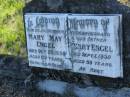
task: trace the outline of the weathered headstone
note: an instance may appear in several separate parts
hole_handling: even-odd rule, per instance
[[[130,20],[130,8],[126,6],[120,4],[114,0],[55,0],[42,0],[36,1],[38,0],[34,0],[25,7],[24,12],[25,27],[26,31],[27,42],[29,62],[30,66],[35,66],[32,70],[34,73],[43,74],[47,73],[55,79],[57,79],[52,76],[54,75],[61,80],[72,82],[75,78],[79,81],[82,80],[83,74],[88,74],[104,76],[105,77],[94,76],[89,76],[95,83],[100,84],[108,85],[112,84],[112,82],[118,86],[120,82],[129,83],[130,79],[129,72],[130,72],[129,57],[130,52],[129,45],[129,34],[130,28],[129,30]],[[116,79],[106,78],[104,77],[120,78],[122,79]],[[41,68],[35,68],[39,66]],[[76,72],[78,73],[71,73]]]
[[[28,49],[29,65],[31,66],[51,69],[62,70],[69,70],[73,72],[74,72],[97,75],[115,78],[119,77],[123,77],[122,62],[122,44],[120,40],[122,40],[121,35],[122,28],[121,26],[122,20],[122,16],[117,14],[109,15],[104,14],[100,15],[93,14],[71,14],[73,15],[65,14],[58,14],[54,13],[50,14],[44,13],[28,13],[26,14],[25,15],[25,23],[26,29],[27,43]]]

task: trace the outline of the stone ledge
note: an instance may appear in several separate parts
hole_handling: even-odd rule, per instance
[[[43,80],[45,81],[40,81],[37,83],[37,87],[40,91],[44,91],[56,93],[66,97],[130,97],[130,88],[114,89],[105,90],[101,88],[97,87],[92,87],[80,88],[79,86],[72,84],[71,84],[64,82],[52,80]]]

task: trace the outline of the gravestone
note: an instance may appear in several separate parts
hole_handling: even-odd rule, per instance
[[[44,76],[44,77],[48,76],[52,79],[61,80],[69,82],[82,82],[84,78],[89,76],[92,82],[98,85],[103,85],[101,86],[107,87],[111,86],[116,87],[122,85],[128,85],[130,82],[130,75],[129,77],[130,69],[129,61],[130,55],[129,42],[130,9],[129,7],[122,5],[115,0],[56,0],[33,0],[32,2],[28,3],[24,9],[24,17],[26,33],[27,45],[28,55],[29,61],[29,65],[32,66],[32,72],[38,76]],[[99,32],[101,34],[91,34],[95,32]],[[99,75],[101,76],[94,76]]]

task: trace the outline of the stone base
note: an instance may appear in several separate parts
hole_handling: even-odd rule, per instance
[[[46,80],[37,79],[39,80],[32,80],[28,83],[31,83],[31,86],[30,84],[31,88],[33,86],[35,87],[37,91],[43,92],[54,93],[60,95],[59,97],[130,97],[130,88],[123,88],[119,89],[109,88],[104,89],[100,87],[90,86],[84,86],[73,83],[69,83],[61,81],[54,80],[50,80],[44,79]]]
[[[32,71],[33,73],[31,75],[31,79],[30,76],[27,78],[27,82],[29,77],[29,81],[46,80],[46,79],[55,80],[63,81],[69,83],[74,83],[84,87],[91,86],[96,86],[107,89],[110,88],[115,88],[117,89],[125,87],[130,87],[130,83],[125,81],[124,79],[119,79],[121,78],[115,79],[109,78],[96,76],[83,74],[68,72],[70,71],[63,71],[51,70],[43,69],[33,68]]]

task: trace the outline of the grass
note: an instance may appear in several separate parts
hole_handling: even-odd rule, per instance
[[[23,25],[22,14],[22,10],[25,5],[25,1],[23,0],[0,0],[0,54],[6,54],[21,55],[25,55],[25,38]]]

